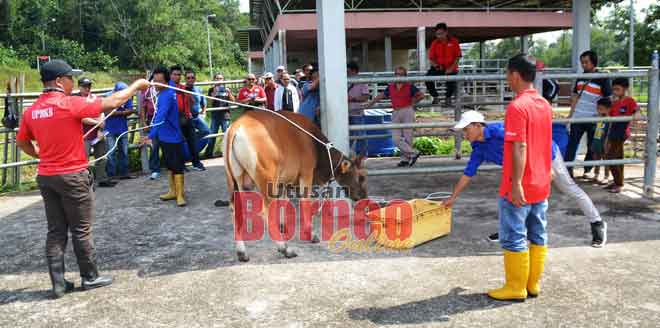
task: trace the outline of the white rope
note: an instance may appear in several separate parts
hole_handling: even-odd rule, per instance
[[[159,86],[172,89],[178,91],[207,98],[208,99],[219,101],[226,103],[253,109],[264,111],[272,114],[278,116],[291,124],[311,137],[316,141],[321,144],[325,146],[330,164],[331,172],[332,176],[332,180],[335,180],[335,170],[330,151],[332,148],[336,148],[333,144],[329,142],[327,143],[321,140],[305,129],[285,116],[275,111],[265,109],[261,107],[240,103],[218,98],[179,88],[166,84],[156,82],[152,82],[152,85]],[[340,150],[341,156],[339,164],[343,158],[343,154]]]

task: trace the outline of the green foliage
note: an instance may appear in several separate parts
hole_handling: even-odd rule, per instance
[[[247,17],[239,13],[239,0],[212,1],[200,0],[179,1],[175,0],[144,0],[140,1],[124,0],[93,1],[73,0],[14,0],[1,4],[8,9],[8,24],[4,26],[8,33],[0,33],[0,43],[14,46],[19,58],[31,63],[36,56],[45,52],[52,57],[64,58],[80,68],[91,71],[115,68],[145,70],[161,64],[166,65],[181,64],[187,69],[193,69],[204,73],[208,72],[207,15],[216,14],[216,18],[210,20],[209,28],[211,37],[213,65],[216,71],[221,70],[227,75],[242,74],[245,63],[244,55],[234,38],[238,28],[249,25]],[[42,51],[42,37],[45,47]]]
[[[453,137],[447,139],[443,139],[438,137],[434,137],[423,136],[414,139],[413,146],[416,149],[423,155],[449,155],[454,153],[455,149],[454,143],[455,142]],[[463,141],[461,145],[461,153],[465,155],[471,153],[471,148],[469,142]]]

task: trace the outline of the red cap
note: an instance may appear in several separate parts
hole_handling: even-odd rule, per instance
[[[544,70],[545,66],[544,62],[542,60],[538,59],[536,59],[536,69],[537,71],[541,71]]]

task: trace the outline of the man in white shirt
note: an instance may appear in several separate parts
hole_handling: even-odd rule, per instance
[[[276,89],[274,99],[274,107],[275,111],[285,111],[298,112],[300,100],[298,93],[298,89],[292,84],[290,82],[291,79],[289,73],[283,73],[281,79],[282,83],[282,87]]]

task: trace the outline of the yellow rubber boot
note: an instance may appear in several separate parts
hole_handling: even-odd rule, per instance
[[[168,193],[161,195],[160,198],[161,200],[166,201],[172,200],[176,199],[177,194],[176,192],[176,188],[174,174],[170,172],[169,181],[169,189]]]
[[[527,288],[528,296],[533,297],[537,297],[540,292],[540,280],[544,270],[545,259],[547,254],[547,246],[544,246],[532,244],[531,243],[529,251],[530,265],[529,276],[527,284]]]
[[[187,204],[185,200],[184,193],[184,175],[182,174],[176,174],[174,176],[176,195],[176,200],[177,206],[186,206]]]
[[[489,291],[488,296],[495,299],[505,301],[524,301],[527,296],[527,284],[529,273],[529,251],[519,252],[513,252],[504,250],[505,285],[501,288]]]

